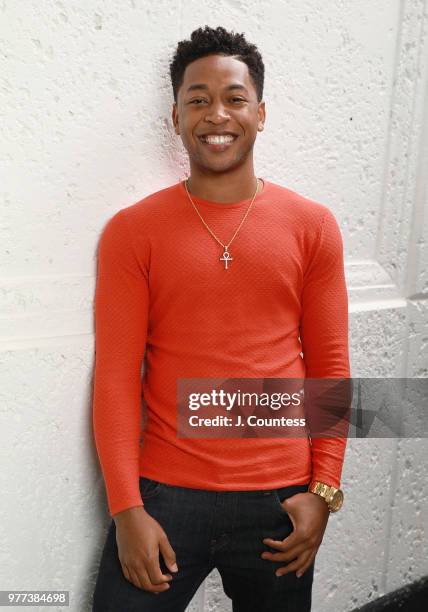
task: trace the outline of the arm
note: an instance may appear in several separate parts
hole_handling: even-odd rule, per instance
[[[343,243],[339,227],[335,218],[330,210],[325,211],[315,246],[311,254],[304,276],[302,296],[302,309],[300,334],[307,378],[350,378],[348,338],[348,300],[344,270]],[[346,445],[347,426],[342,437],[321,438],[315,437],[311,439],[312,459],[312,478],[339,488]]]
[[[127,220],[120,210],[106,224],[99,242],[97,280],[95,298],[95,364],[93,406],[93,421],[95,441],[106,487],[109,509],[112,516],[128,508],[143,505],[139,487],[139,442],[142,422],[141,399],[142,392],[141,369],[145,351],[148,317],[148,272],[137,260]]]
[[[350,371],[348,349],[348,301],[344,273],[343,248],[340,230],[332,213],[326,209],[314,245],[309,255],[303,281],[300,333],[306,378],[350,378]],[[262,542],[279,552],[264,552],[261,557],[273,561],[285,561],[287,565],[276,570],[276,575],[281,576],[294,571],[299,578],[312,566],[323,537],[329,516],[328,506],[322,498],[310,492],[303,492],[288,498],[282,503],[293,524],[293,532],[281,542],[267,537]],[[347,437],[316,438],[311,438],[312,468],[312,478],[339,488]]]
[[[161,552],[165,562],[172,572],[178,571],[175,552],[160,524],[145,511],[139,487],[139,446],[142,422],[141,398],[142,394],[141,368],[144,358],[147,333],[149,303],[148,266],[137,259],[127,220],[120,210],[107,224],[102,234],[99,246],[97,280],[95,302],[95,325],[96,353],[93,410],[93,422],[96,445],[106,485],[109,510],[115,521],[117,532],[118,557],[124,577],[135,586],[157,594],[170,588],[171,574],[162,573],[159,560]]]

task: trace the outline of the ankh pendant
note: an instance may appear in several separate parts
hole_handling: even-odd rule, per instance
[[[225,245],[225,250],[222,257],[220,257],[220,261],[224,261],[225,266],[225,270],[227,270],[229,261],[232,261],[233,259],[228,251],[228,247],[226,246]]]

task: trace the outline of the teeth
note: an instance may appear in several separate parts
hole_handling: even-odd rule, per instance
[[[211,144],[221,144],[228,143],[233,141],[235,137],[230,135],[222,136],[214,135],[212,136],[207,136],[203,139],[207,142]]]

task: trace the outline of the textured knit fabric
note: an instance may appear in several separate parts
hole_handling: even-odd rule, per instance
[[[339,487],[347,438],[317,438],[299,437],[188,439],[177,437],[176,383],[178,378],[350,378],[348,347],[348,301],[344,272],[342,236],[334,216],[328,207],[304,197],[280,185],[264,180],[262,189],[230,248],[232,259],[226,270],[219,258],[223,250],[206,229],[188,199],[183,182],[172,185],[118,211],[105,225],[99,242],[95,310],[95,360],[93,418],[95,441],[105,482],[110,515],[143,504],[139,488],[139,475],[173,485],[212,490],[252,490],[308,483],[311,478]],[[223,204],[191,196],[204,220],[224,244],[231,239],[252,199]]]

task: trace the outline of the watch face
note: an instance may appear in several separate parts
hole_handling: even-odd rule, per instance
[[[330,506],[332,511],[334,512],[340,509],[343,503],[343,492],[339,489],[334,493],[333,497],[330,502]]]

